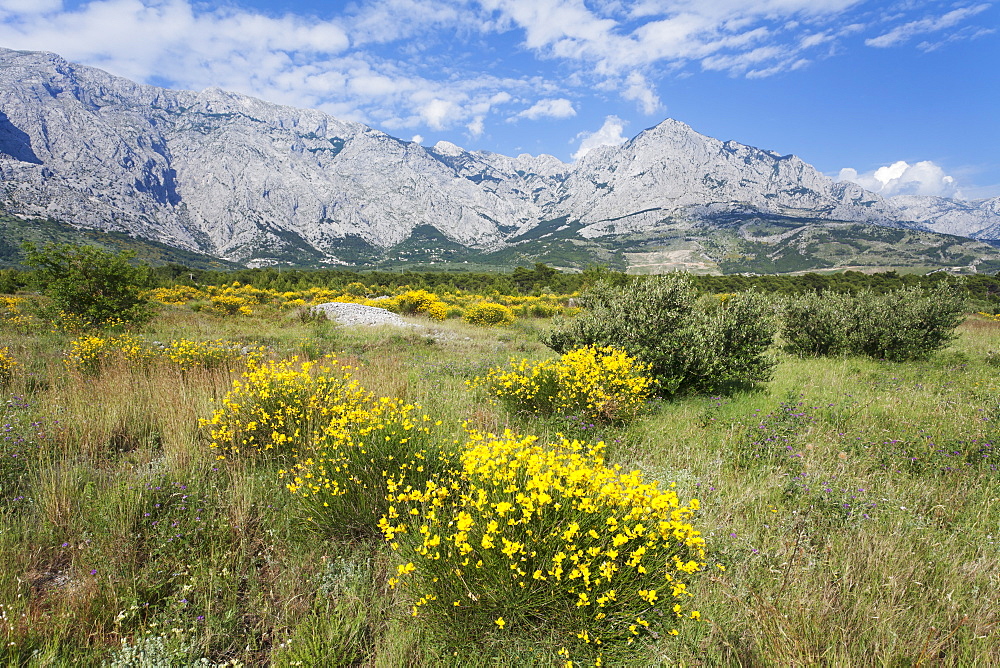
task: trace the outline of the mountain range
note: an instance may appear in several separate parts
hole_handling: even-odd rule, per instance
[[[596,147],[573,164],[548,155],[511,157],[483,151],[468,151],[444,140],[428,147],[314,110],[297,109],[222,90],[178,91],[141,84],[48,53],[0,50],[0,208],[22,220],[49,219],[81,229],[114,232],[239,264],[369,265],[394,261],[509,264],[539,259],[566,266],[597,262],[630,267],[635,271],[687,268],[702,271],[788,271],[836,267],[943,266],[1000,267],[1000,255],[982,241],[1000,241],[1000,198],[972,201],[913,196],[886,199],[851,182],[836,182],[798,158],[701,135],[680,121],[666,120],[621,145]]]

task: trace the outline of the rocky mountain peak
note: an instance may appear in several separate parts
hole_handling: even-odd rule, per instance
[[[552,221],[560,221],[561,234],[577,234],[578,241],[628,234],[651,234],[666,227],[755,215],[923,227],[987,238],[1000,238],[997,202],[971,205],[910,199],[888,201],[853,184],[835,183],[798,158],[702,135],[680,121],[667,119],[621,145],[596,147],[573,165],[548,155],[510,157],[484,151],[469,151],[443,140],[428,148],[317,111],[292,108],[216,88],[195,92],[170,90],[137,83],[48,54],[0,49],[0,204],[9,211],[31,216],[49,216],[86,227],[121,231],[229,259],[267,263],[289,255],[334,263],[347,261],[358,248],[386,249],[427,228],[450,245],[496,250],[532,237],[544,238]]]

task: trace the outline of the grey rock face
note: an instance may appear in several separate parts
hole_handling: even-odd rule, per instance
[[[901,225],[914,221],[929,229],[996,239],[1000,233],[997,201],[961,207],[941,202],[887,201],[852,184],[833,182],[799,159],[700,135],[679,121],[667,120],[618,147],[598,147],[572,166],[551,156],[506,156],[480,151],[469,152],[445,141],[428,148],[320,112],[277,105],[221,90],[177,91],[138,84],[89,67],[72,64],[53,54],[0,50],[0,206],[17,213],[58,218],[80,226],[119,231],[234,260],[267,263],[269,255],[292,249],[335,263],[352,239],[383,249],[405,240],[418,225],[431,225],[452,241],[471,248],[494,249],[543,222],[562,218],[577,223],[584,238],[640,231],[668,221],[687,221],[740,212]]]
[[[890,198],[889,202],[899,210],[902,217],[920,224],[926,228],[935,232],[988,240],[1000,239],[1000,197],[989,199],[965,201],[929,196],[901,195]]]

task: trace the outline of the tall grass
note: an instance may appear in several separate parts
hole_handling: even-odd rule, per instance
[[[856,357],[800,358],[779,353],[773,381],[753,392],[659,402],[629,426],[595,424],[572,415],[542,416],[503,411],[469,389],[465,383],[514,357],[552,358],[537,341],[537,322],[484,330],[456,321],[433,324],[433,330],[354,329],[264,314],[238,320],[167,308],[144,333],[148,339],[229,339],[268,345],[274,358],[317,358],[330,352],[358,367],[353,375],[371,392],[421,404],[424,411],[441,419],[448,438],[461,438],[461,425],[498,434],[506,427],[552,440],[556,435],[607,441],[608,462],[676,486],[678,496],[702,501],[696,521],[705,534],[710,571],[691,585],[703,622],[681,624],[678,637],[662,638],[614,665],[924,665],[987,666],[1000,664],[1000,454],[1000,372],[988,355],[1000,349],[1000,324],[972,317],[949,348],[919,363],[891,363]],[[219,462],[197,420],[210,416],[240,371],[112,366],[91,377],[71,372],[61,360],[69,341],[57,334],[3,331],[3,343],[19,364],[0,401],[0,655],[10,665],[136,665],[140,654],[163,665],[234,665],[559,665],[560,637],[528,646],[471,636],[447,643],[432,628],[413,622],[401,592],[387,586],[396,564],[388,547],[375,540],[327,537],[307,521],[309,510],[283,489],[273,465],[236,459]]]

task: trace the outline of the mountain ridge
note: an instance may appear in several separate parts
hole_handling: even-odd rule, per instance
[[[138,83],[46,53],[0,50],[0,207],[19,215],[57,218],[85,228],[125,233],[227,260],[251,264],[268,264],[301,254],[320,264],[347,264],[402,244],[424,225],[436,229],[447,241],[481,253],[499,253],[551,237],[567,248],[578,247],[594,254],[641,236],[680,232],[741,216],[876,225],[951,233],[989,241],[1000,239],[1000,198],[971,203],[929,198],[885,199],[850,182],[834,182],[797,157],[704,136],[672,118],[643,131],[621,145],[596,147],[572,165],[548,155],[512,157],[484,151],[469,151],[444,140],[428,148],[318,111],[273,104],[213,87],[199,92],[176,91]]]

